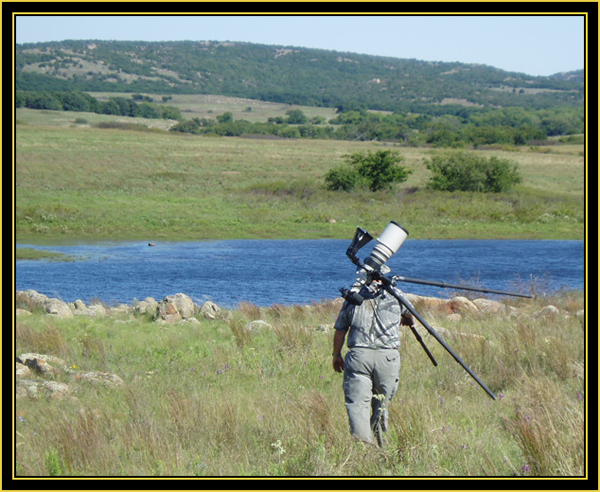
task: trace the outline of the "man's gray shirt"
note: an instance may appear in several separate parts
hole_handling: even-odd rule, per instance
[[[341,310],[335,324],[335,329],[345,331],[349,329],[347,344],[348,348],[359,347],[378,349],[397,349],[400,345],[400,316],[407,312],[406,308],[401,308],[397,299],[383,290],[376,294],[364,287],[360,293],[364,300],[360,306],[356,306],[346,301]]]

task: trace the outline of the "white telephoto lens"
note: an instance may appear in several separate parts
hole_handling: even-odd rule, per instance
[[[377,240],[380,244],[384,245],[387,249],[391,251],[391,254],[395,254],[408,236],[408,231],[394,221],[391,221]]]

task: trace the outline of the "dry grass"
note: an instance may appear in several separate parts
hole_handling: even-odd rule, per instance
[[[88,370],[105,370],[118,374],[126,384],[113,389],[78,383],[63,375],[57,378],[71,385],[78,399],[26,399],[17,401],[16,473],[23,476],[81,475],[86,476],[382,476],[576,477],[584,475],[586,399],[584,333],[579,317],[536,319],[468,316],[458,328],[431,314],[430,324],[480,336],[444,336],[448,343],[498,397],[493,402],[430,335],[424,339],[440,365],[434,368],[410,332],[402,338],[400,388],[390,407],[390,426],[387,448],[373,449],[352,441],[349,435],[340,375],[331,369],[331,334],[316,329],[332,322],[336,302],[300,306],[274,306],[262,310],[248,303],[216,320],[199,319],[198,325],[160,327],[143,316],[116,327],[110,318],[50,320],[38,313],[19,321],[16,333],[17,353],[37,351],[63,356],[67,363]],[[544,301],[578,310],[583,296],[571,292]],[[274,328],[253,331],[247,338],[240,330],[258,314]],[[539,301],[522,300],[518,307],[527,312],[537,311]]]

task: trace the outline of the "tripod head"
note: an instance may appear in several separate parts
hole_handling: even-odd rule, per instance
[[[373,236],[363,229],[358,227],[352,242],[346,252],[346,254],[349,258],[358,268],[356,282],[349,288],[341,288],[340,290],[344,298],[353,304],[360,305],[363,300],[359,293],[362,287],[370,285],[378,274],[389,273],[390,269],[384,264],[389,260],[391,256],[397,252],[408,235],[408,231],[394,221],[391,221],[377,240],[377,244],[369,256],[365,260],[363,264],[357,255],[359,250],[372,240]]]

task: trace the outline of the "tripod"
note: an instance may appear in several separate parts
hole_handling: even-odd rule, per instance
[[[496,399],[495,395],[445,342],[441,337],[429,324],[399,292],[395,287],[393,280],[375,271],[373,274],[373,278],[382,282],[383,288],[395,298],[399,301],[399,303],[407,309],[448,352],[486,392],[492,399]],[[413,324],[410,328],[418,341],[432,362],[434,366],[438,365],[435,359],[422,339]]]
[[[530,295],[482,288],[469,287],[441,282],[395,276],[389,277],[381,273],[380,269],[384,264],[399,248],[408,235],[408,231],[392,221],[378,240],[378,244],[364,263],[357,256],[358,251],[374,238],[368,232],[358,227],[353,240],[346,252],[346,256],[359,268],[358,274],[363,275],[363,279],[358,279],[356,283],[349,289],[344,288],[340,289],[343,297],[349,302],[359,306],[364,301],[358,290],[361,285],[367,285],[373,281],[380,281],[383,288],[389,293],[417,319],[426,329],[487,393],[493,400],[497,399],[494,394],[473,372],[402,295],[395,287],[397,281],[437,286],[444,288],[451,288],[497,294],[530,298]],[[434,365],[437,366],[437,362],[425,344],[413,324],[410,328]]]

